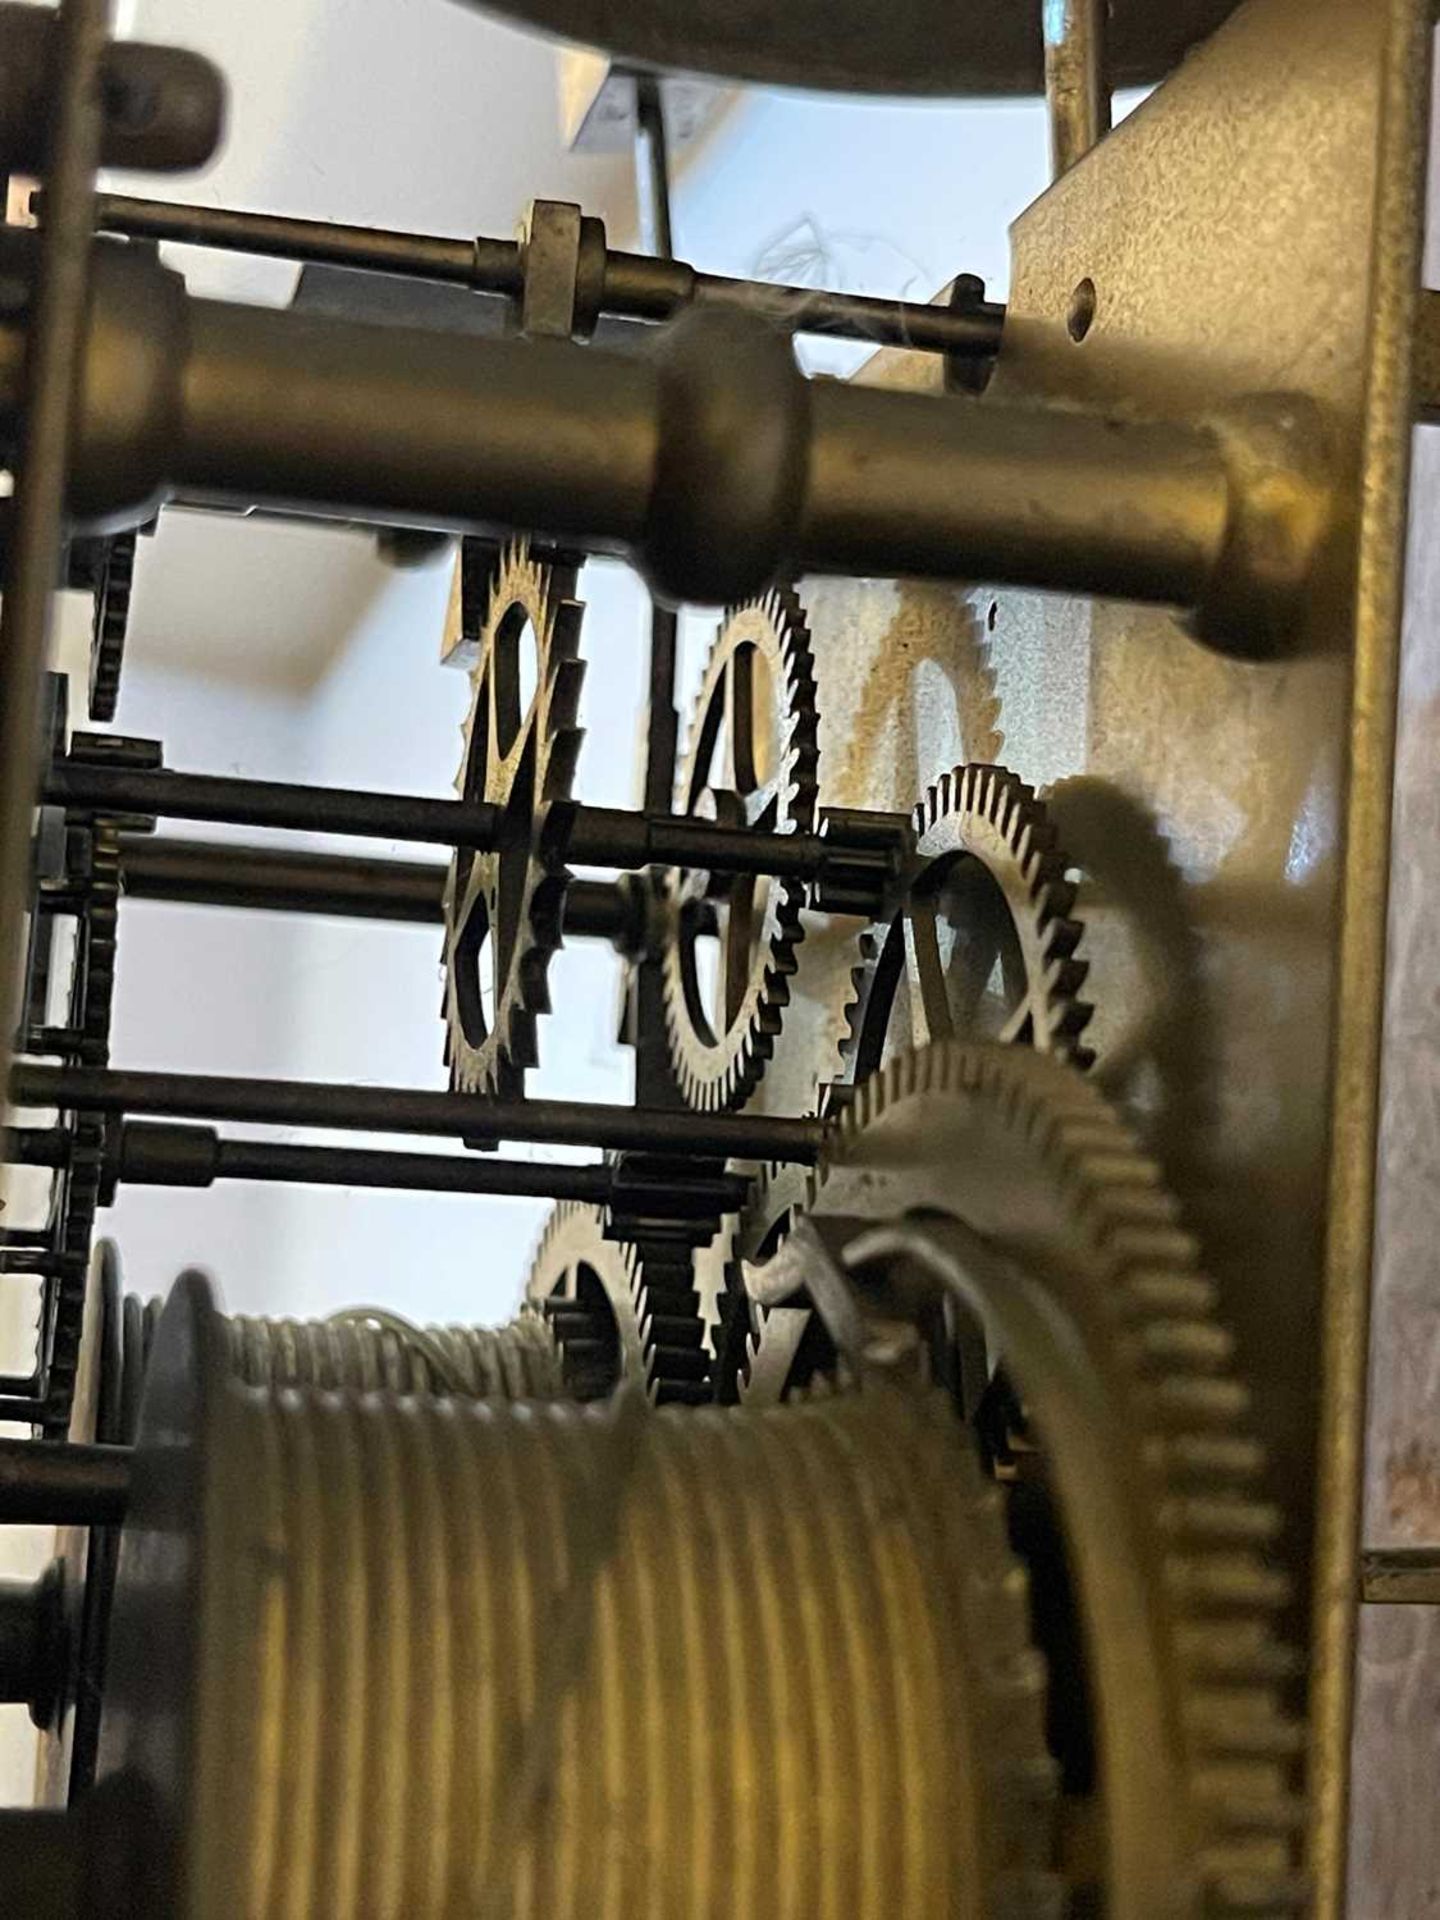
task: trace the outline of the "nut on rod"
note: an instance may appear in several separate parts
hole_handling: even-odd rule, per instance
[[[593,314],[648,321],[666,321],[688,305],[726,306],[755,312],[797,331],[969,357],[992,357],[999,348],[1005,309],[983,301],[965,310],[705,274],[668,257],[668,245],[648,255],[607,248],[601,221],[586,219],[603,258]],[[492,295],[519,299],[524,287],[524,250],[518,242],[484,238],[465,240],[109,195],[98,200],[96,227],[113,234],[341,266],[461,285]]]

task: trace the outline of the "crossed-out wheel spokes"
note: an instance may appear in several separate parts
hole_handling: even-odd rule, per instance
[[[514,769],[506,781],[502,815],[494,848],[460,855],[456,862],[460,893],[455,915],[456,1007],[466,1038],[473,1047],[481,1047],[495,1027],[497,1006],[526,934],[527,891],[536,811],[534,785],[536,702],[531,702],[513,746]]]
[[[550,957],[560,943],[562,901],[569,876],[563,860],[563,836],[545,833],[549,810],[568,801],[581,734],[576,722],[583,669],[577,653],[581,605],[568,595],[576,580],[573,567],[540,563],[521,545],[504,553],[492,583],[480,643],[458,790],[464,799],[497,807],[500,826],[494,846],[482,852],[461,849],[452,862],[446,905],[446,1021],[452,1083],[460,1090],[512,1097],[523,1093],[524,1073],[536,1061],[535,1019],[549,1008],[546,977]]]
[[[814,824],[818,777],[813,669],[802,607],[793,592],[783,591],[734,609],[718,632],[700,693],[677,796],[680,812],[766,833],[806,831]],[[710,1110],[741,1104],[758,1082],[777,1033],[800,934],[801,891],[796,884],[754,876],[685,871],[673,878],[674,919],[665,968],[668,1029],[677,1079],[691,1104]]]
[[[775,830],[781,807],[777,719],[770,668],[754,644],[744,643],[728,656],[703,718],[700,743],[684,803],[684,812],[767,833]],[[722,875],[689,870],[680,877],[679,900],[687,940],[686,985],[693,1020],[714,1046],[743,1012],[754,971],[769,882],[763,875]],[[718,926],[718,952],[713,989],[707,992],[702,963],[701,919]]]
[[[1092,1057],[1080,1041],[1093,1009],[1078,997],[1088,966],[1077,954],[1083,928],[1072,916],[1074,889],[1042,802],[1012,772],[978,764],[953,769],[930,789],[915,811],[915,872],[898,914],[866,935],[867,957],[857,972],[848,1057],[849,1078],[862,1081],[875,1071],[894,1045],[924,1046],[959,1040],[991,1040],[1028,1046],[1086,1067]]]

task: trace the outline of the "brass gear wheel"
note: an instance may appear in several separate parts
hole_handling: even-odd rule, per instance
[[[914,811],[915,867],[900,913],[863,935],[843,1046],[847,1078],[861,1081],[881,1066],[902,985],[909,1005],[908,1045],[922,1046],[949,1039],[1017,1042],[1085,1068],[1094,1058],[1080,1040],[1094,1010],[1078,996],[1089,966],[1077,953],[1084,929],[1072,915],[1075,889],[1044,805],[1016,774],[997,766],[972,762],[948,772],[932,785]]]
[[[793,1216],[807,1205],[811,1175],[807,1168],[793,1163],[767,1162],[754,1167],[751,1197],[730,1224],[724,1262],[724,1285],[712,1313],[715,1399],[723,1404],[780,1404],[796,1386],[807,1386],[834,1366],[834,1351],[821,1324],[808,1307],[768,1307],[751,1297],[745,1285],[745,1266],[764,1264],[784,1239]]]
[[[446,1055],[454,1089],[505,1098],[523,1096],[525,1071],[536,1063],[536,1020],[548,1010],[548,962],[561,943],[571,791],[582,733],[576,721],[584,669],[578,651],[582,606],[573,596],[575,568],[535,562],[524,542],[505,548],[497,565],[472,678],[472,695],[457,790],[463,799],[495,805],[501,825],[493,851],[457,850],[451,862],[445,897],[445,983]],[[534,690],[524,698],[528,632],[534,652]]]
[[[1279,1517],[1257,1492],[1265,1468],[1211,1283],[1156,1168],[1095,1088],[1063,1063],[1022,1048],[950,1042],[899,1057],[860,1087],[822,1154],[809,1218],[853,1274],[928,1272],[981,1314],[1034,1422],[1046,1455],[1084,1626],[1098,1734],[1106,1842],[1104,1909],[1110,1920],[1292,1914],[1305,1904],[1298,1866],[1300,1732],[1281,1696],[1296,1667],[1275,1631],[1290,1585],[1273,1557]]]
[[[545,1314],[560,1352],[563,1379],[573,1398],[601,1399],[624,1383],[643,1383],[656,1403],[701,1403],[710,1400],[709,1368],[689,1249],[663,1242],[652,1244],[606,1237],[604,1210],[582,1202],[557,1202],[542,1234],[526,1284],[525,1300]]]
[[[802,931],[803,886],[797,881],[684,872],[676,876],[664,963],[664,998],[673,1070],[687,1103],[703,1111],[741,1107],[760,1082],[779,1032]],[[716,636],[697,701],[690,742],[678,781],[677,810],[775,833],[809,832],[815,825],[818,790],[818,755],[815,681],[805,609],[792,589],[780,589],[731,610]],[[712,1004],[700,959],[701,910],[718,912],[720,926],[718,973]]]

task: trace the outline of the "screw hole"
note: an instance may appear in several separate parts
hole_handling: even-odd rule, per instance
[[[999,608],[997,601],[991,601],[986,618],[987,631],[993,632],[997,626]]]
[[[1078,283],[1072,296],[1067,325],[1070,337],[1078,344],[1086,338],[1094,321],[1097,303],[1097,291],[1093,280],[1087,276]]]

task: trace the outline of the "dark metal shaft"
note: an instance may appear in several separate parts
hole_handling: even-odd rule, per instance
[[[210,841],[168,839],[142,834],[121,836],[122,870],[126,897],[234,908],[278,910],[339,917],[439,925],[442,921],[447,868],[439,862],[412,863]],[[576,879],[567,889],[563,925],[569,937],[624,938],[631,918],[626,901],[612,884]]]
[[[659,75],[643,71],[634,76],[636,123],[635,135],[636,187],[643,246],[647,253],[668,260],[674,259],[674,248],[667,132],[662,87]]]
[[[136,812],[167,817],[275,829],[382,838],[450,846],[492,847],[498,824],[498,810],[485,804],[218,776],[94,765],[72,760],[56,760],[45,775],[42,797],[51,804],[116,813]]]
[[[1094,147],[1111,126],[1111,93],[1107,51],[1109,0],[1047,0],[1043,8],[1046,96],[1050,123],[1052,172],[1057,179]]]
[[[0,1439],[0,1523],[55,1525],[111,1525],[123,1520],[130,1486],[130,1450],[126,1448],[19,1439]]]
[[[226,907],[285,910],[365,919],[437,924],[442,920],[447,868],[439,862],[410,863],[209,841],[169,839],[143,834],[121,836],[122,883],[127,897]]]
[[[53,589],[58,576],[68,469],[86,341],[87,292],[92,255],[93,191],[104,117],[101,77],[109,27],[109,0],[62,0],[54,27],[52,85],[44,137],[48,208],[38,258],[20,398],[13,515],[0,608],[0,1035],[16,1032],[24,901],[28,895],[32,811],[40,742],[40,695],[49,642]]]
[[[499,811],[488,804],[258,781],[231,777],[98,765],[66,759],[53,762],[43,781],[42,797],[50,804],[111,814],[137,813],[238,825],[492,849],[499,829]],[[567,853],[577,863],[631,869],[657,864],[806,879],[819,872],[828,849],[817,835],[773,835],[688,816],[655,816],[615,809],[577,808]]]
[[[542,1100],[496,1101],[474,1096],[407,1089],[149,1072],[54,1068],[21,1063],[10,1070],[10,1097],[13,1107],[156,1115],[209,1121],[448,1136],[488,1143],[509,1139],[579,1147],[807,1162],[815,1159],[824,1132],[819,1120],[745,1115],[724,1116]]]
[[[646,754],[642,804],[648,812],[668,811],[673,799],[678,730],[675,691],[679,618],[672,608],[652,602],[646,723]],[[672,261],[674,246],[668,143],[662,83],[658,75],[644,71],[635,75],[635,137],[636,193],[643,243],[650,254]]]
[[[426,1154],[225,1139],[204,1127],[126,1122],[120,1141],[118,1177],[125,1184],[206,1187],[226,1179],[571,1200],[603,1207],[617,1199],[616,1168],[603,1163],[578,1166],[451,1154]],[[733,1211],[744,1203],[750,1184],[742,1177],[707,1174],[697,1181],[692,1202],[676,1193],[683,1214]]]
[[[999,350],[1004,307],[991,303],[961,314],[942,307],[704,274],[671,259],[668,241],[653,256],[607,249],[600,312],[623,318],[664,321],[689,304],[732,307],[760,313],[796,330],[950,354],[989,357]],[[100,196],[96,225],[111,233],[396,274],[463,285],[484,292],[518,298],[523,286],[523,255],[518,243],[491,239],[462,240],[346,226],[232,210],[186,206],[121,196]]]

